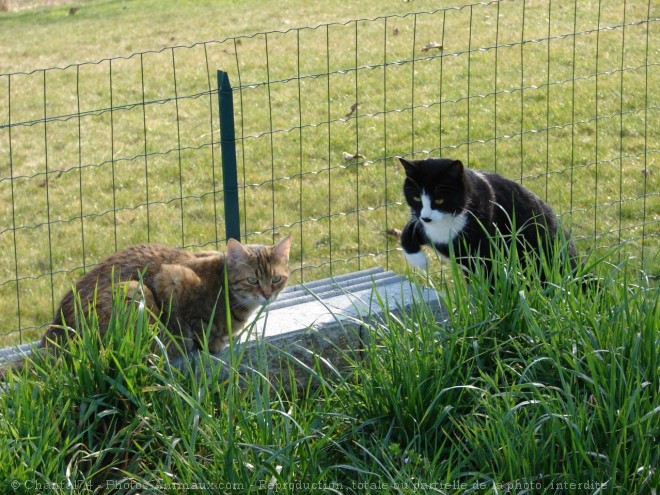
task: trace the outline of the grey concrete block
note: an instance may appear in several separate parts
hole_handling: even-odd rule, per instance
[[[233,363],[228,349],[214,355],[212,359],[204,359],[205,366],[221,366],[225,375],[232,364],[244,373],[254,370],[289,383],[304,384],[320,367],[332,373],[343,373],[348,363],[358,361],[360,352],[374,327],[385,323],[388,317],[397,317],[410,310],[414,304],[424,304],[442,320],[446,318],[446,312],[434,291],[418,286],[402,276],[376,268],[286,288],[268,308],[257,313],[254,320],[238,337],[232,347],[234,354]],[[29,353],[33,343],[0,350],[0,364],[18,359]],[[194,364],[200,362],[199,352],[190,355]],[[172,364],[183,368],[183,363],[179,361]]]
[[[294,383],[304,387],[310,378],[321,379],[316,375],[318,371],[342,374],[351,363],[359,362],[359,356],[374,327],[386,323],[388,318],[397,318],[411,310],[413,304],[425,304],[429,310],[434,312],[438,321],[446,319],[447,315],[435,291],[423,288],[396,274],[378,268],[292,287],[285,290],[267,312],[259,313],[253,323],[247,327],[234,347],[234,351],[239,353],[241,373],[256,369],[261,374],[267,374],[272,381],[282,381],[285,385]],[[208,369],[214,362],[227,370],[231,365],[231,354],[226,350],[215,355],[216,361],[204,360]]]
[[[33,342],[20,345],[8,347],[9,348],[0,349],[0,366],[9,363],[19,360],[30,355],[32,348],[39,342]]]

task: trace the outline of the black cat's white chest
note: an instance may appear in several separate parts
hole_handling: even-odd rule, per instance
[[[442,248],[451,243],[462,231],[468,223],[468,212],[462,209],[460,213],[455,213],[432,208],[432,198],[424,191],[419,198],[422,207],[413,211],[413,216],[402,232],[401,243],[407,259],[412,265],[425,270],[428,261],[424,252],[420,249],[423,244],[431,243],[446,254],[447,250]]]
[[[432,243],[442,245],[448,245],[458,236],[468,222],[467,212],[463,211],[458,214],[447,212],[432,208],[432,202],[430,196],[424,192],[421,197],[422,207],[419,214],[419,221],[423,228],[425,234]]]

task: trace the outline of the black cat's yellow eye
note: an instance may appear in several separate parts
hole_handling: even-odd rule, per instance
[[[444,203],[444,199],[442,198],[438,198],[434,200],[434,203],[438,205],[442,205]]]
[[[421,202],[421,198],[418,196],[413,196],[413,201],[417,202]]]
[[[271,282],[274,283],[279,283],[282,279],[282,277],[280,275],[276,275],[272,277]]]
[[[248,283],[253,285],[257,285],[259,282],[257,278],[255,277],[248,277],[247,280]]]

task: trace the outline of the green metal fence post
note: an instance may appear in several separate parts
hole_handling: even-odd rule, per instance
[[[221,157],[222,161],[225,221],[226,237],[235,239],[240,241],[240,219],[237,170],[236,147],[233,98],[233,93],[227,72],[217,70],[220,129]]]

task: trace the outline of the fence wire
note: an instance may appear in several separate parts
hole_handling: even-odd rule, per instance
[[[660,34],[660,12],[654,3],[601,0],[597,10],[583,2],[526,1],[489,2],[444,9],[262,33],[35,71],[0,74],[0,305],[0,340],[5,344],[34,340],[50,320],[62,294],[84,272],[112,252],[144,241],[190,248],[223,248],[225,215],[223,200],[216,69],[228,72],[234,87],[241,228],[244,242],[269,244],[290,233],[294,236],[292,266],[296,283],[378,265],[398,271],[405,266],[396,239],[387,232],[404,224],[408,215],[401,192],[403,176],[396,156],[445,156],[516,179],[548,201],[570,226],[582,251],[625,243],[641,269],[657,278],[660,211],[657,171],[660,119],[660,54],[655,46]]]

